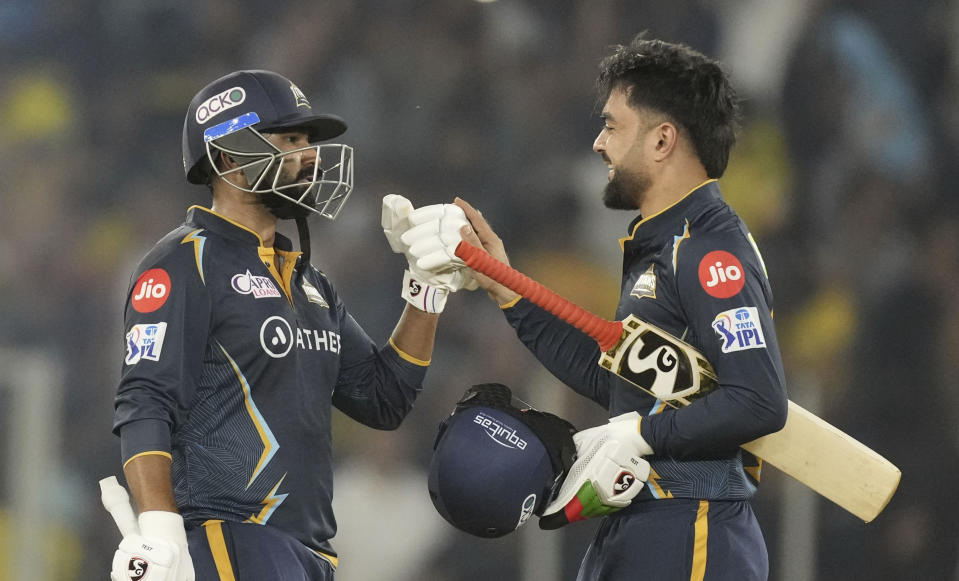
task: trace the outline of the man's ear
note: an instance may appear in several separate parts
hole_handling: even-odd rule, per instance
[[[664,121],[655,126],[652,138],[655,142],[653,156],[653,160],[658,162],[666,159],[678,146],[679,133],[675,125],[668,121]]]
[[[236,168],[238,165],[234,159],[229,155],[223,151],[218,151],[216,159],[216,163],[218,167],[222,170],[227,170]]]

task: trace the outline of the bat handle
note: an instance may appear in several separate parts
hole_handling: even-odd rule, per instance
[[[579,306],[511,267],[496,259],[484,250],[471,245],[462,240],[455,249],[456,256],[463,260],[470,268],[490,278],[524,297],[579,329],[595,340],[603,351],[607,351],[616,345],[622,337],[623,328],[621,322],[607,320],[596,315]]]
[[[112,516],[123,537],[140,533],[137,519],[130,504],[128,491],[119,484],[115,476],[110,476],[99,481],[101,492],[101,500],[105,508]]]

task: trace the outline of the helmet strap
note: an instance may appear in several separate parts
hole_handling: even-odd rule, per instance
[[[306,267],[310,264],[311,250],[310,234],[307,217],[302,215],[297,215],[295,221],[299,236],[301,255],[297,269],[302,273]]]

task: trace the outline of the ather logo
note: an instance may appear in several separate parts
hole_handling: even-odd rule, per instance
[[[277,358],[285,357],[289,353],[293,346],[294,338],[291,326],[287,320],[280,316],[272,316],[265,321],[261,326],[260,333],[260,339],[261,345],[264,350],[270,357]]]

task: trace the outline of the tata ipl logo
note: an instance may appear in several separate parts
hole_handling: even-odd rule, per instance
[[[195,118],[197,123],[202,125],[220,113],[244,103],[246,95],[245,90],[241,87],[237,86],[224,91],[207,99],[197,107]]]

